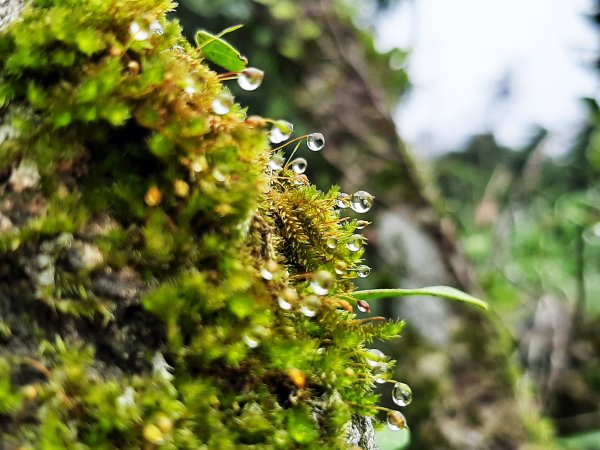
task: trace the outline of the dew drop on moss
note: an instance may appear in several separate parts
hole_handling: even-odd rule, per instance
[[[373,204],[374,197],[366,191],[358,191],[351,195],[351,200],[350,205],[353,210],[358,213],[364,213],[370,210]]]
[[[261,85],[264,78],[264,72],[256,68],[250,67],[243,70],[240,74],[237,80],[239,86],[243,89],[247,91],[254,91]]]
[[[219,115],[224,115],[228,113],[231,109],[234,103],[234,99],[232,95],[228,93],[224,92],[217,95],[211,104],[211,109],[212,107],[213,112]]]
[[[347,264],[343,261],[337,261],[334,266],[334,270],[337,275],[341,275],[346,272],[347,268]]]
[[[277,144],[285,141],[289,138],[292,133],[294,128],[293,124],[287,121],[283,120],[279,120],[274,122],[269,134],[269,138],[272,143]]]
[[[164,34],[164,29],[160,22],[157,20],[155,20],[150,23],[149,27],[150,31],[156,35],[160,36]]]
[[[323,149],[325,144],[325,139],[322,133],[312,133],[308,135],[307,140],[307,145],[309,149],[315,152],[319,151]]]
[[[326,242],[327,247],[330,249],[335,249],[337,246],[337,239],[334,237],[329,237]]]
[[[362,220],[358,220],[356,223],[356,228],[357,230],[361,230],[365,228],[366,226],[370,224],[370,222],[368,221]]]
[[[134,40],[140,41],[147,40],[150,35],[150,29],[147,28],[138,21],[133,21],[130,25],[129,30],[131,35]]]
[[[278,296],[277,300],[278,306],[283,310],[287,310],[285,311],[291,310],[292,306],[292,304],[283,297],[282,296]]]
[[[345,209],[350,207],[351,202],[351,198],[349,194],[345,193],[342,192],[337,195],[336,201],[336,205],[338,208]]]
[[[300,306],[300,310],[305,316],[310,317],[314,317],[319,311],[321,307],[321,303],[318,297],[314,296],[315,295],[311,295],[304,298],[301,302]]]
[[[386,357],[384,353],[377,349],[368,349],[365,356],[365,360],[368,365],[373,368],[379,366],[383,364],[387,366],[385,362]]]
[[[196,81],[193,77],[187,77],[183,80],[182,85],[183,89],[186,94],[191,95],[195,94],[198,90],[198,85]]]
[[[357,307],[359,311],[364,313],[366,312],[370,312],[371,310],[370,306],[368,302],[364,300],[359,300],[357,303]]]
[[[255,348],[259,346],[261,340],[267,333],[267,329],[260,325],[258,325],[245,332],[242,336],[242,340],[247,346],[251,348]]]
[[[361,250],[363,242],[363,238],[361,235],[355,234],[350,237],[346,243],[346,247],[352,252],[356,252],[360,250]]]
[[[398,431],[398,430],[406,428],[407,426],[406,420],[403,414],[398,411],[389,411],[387,415],[387,424],[389,428],[393,431]]]
[[[356,267],[356,272],[358,277],[362,278],[366,278],[370,273],[370,267],[366,265],[360,265]]]
[[[269,168],[274,171],[278,171],[282,169],[285,160],[283,156],[279,154],[274,154],[270,159],[268,163]]]
[[[401,382],[397,382],[394,386],[392,392],[392,400],[398,405],[404,407],[411,403],[412,399],[412,391],[410,387],[406,384]]]
[[[313,277],[310,283],[310,286],[313,292],[318,295],[324,295],[328,294],[331,289],[334,285],[335,279],[331,273],[324,270],[319,270]]]
[[[383,384],[387,382],[390,377],[389,368],[390,367],[386,364],[380,364],[380,365],[374,368],[372,372],[374,379],[376,383]]]
[[[307,163],[306,159],[299,157],[301,158],[297,158],[290,162],[290,166],[293,171],[297,174],[302,174],[306,171],[307,167]]]

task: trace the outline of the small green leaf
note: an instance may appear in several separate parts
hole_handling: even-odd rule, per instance
[[[458,301],[470,304],[485,310],[489,309],[487,303],[477,298],[452,287],[444,286],[433,286],[417,289],[379,289],[356,291],[350,295],[357,300],[374,300],[384,298],[410,296],[430,296],[444,298]]]
[[[198,47],[202,52],[204,58],[232,72],[241,72],[247,65],[247,59],[243,56],[232,46],[224,40],[220,38],[221,35],[239,28],[240,26],[230,28],[215,36],[203,30],[198,30],[194,38]]]

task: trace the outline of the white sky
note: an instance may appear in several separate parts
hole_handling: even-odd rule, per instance
[[[397,6],[377,19],[377,44],[380,51],[398,47],[413,50],[406,68],[414,86],[409,95],[403,98],[396,116],[401,136],[418,152],[432,154],[459,148],[468,136],[479,132],[493,130],[501,143],[512,146],[525,144],[534,124],[545,126],[552,132],[548,150],[552,155],[564,151],[585,117],[580,97],[598,95],[598,77],[588,66],[598,50],[598,34],[583,16],[592,10],[592,0],[401,0]],[[501,80],[509,81],[511,96],[502,102],[497,99]]]

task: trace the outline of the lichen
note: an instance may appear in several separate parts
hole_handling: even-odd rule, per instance
[[[335,206],[338,189],[321,192],[287,166],[276,172],[268,167],[272,151],[264,121],[251,119],[238,103],[216,114],[214,101],[229,93],[222,77],[209,66],[201,49],[184,41],[179,25],[164,18],[174,4],[161,0],[36,0],[27,7],[21,18],[0,35],[0,115],[12,131],[0,143],[0,313],[0,440],[12,448],[73,449],[133,448],[224,449],[346,448],[345,430],[352,413],[372,415],[378,397],[372,393],[376,375],[364,347],[374,339],[391,339],[401,331],[403,323],[359,321],[354,314],[351,293],[362,251],[346,246],[357,230],[357,221],[340,218]],[[314,281],[325,284],[316,291]]]

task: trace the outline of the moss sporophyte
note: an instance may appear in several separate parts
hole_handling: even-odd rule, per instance
[[[344,195],[335,185],[325,194],[308,182],[305,158],[285,156],[286,145],[305,142],[310,151],[323,150],[326,140],[320,132],[290,139],[294,126],[285,120],[248,116],[223,83],[235,78],[245,90],[257,89],[264,76],[221,37],[239,26],[216,35],[200,30],[194,46],[184,40],[179,24],[164,17],[175,4],[165,0],[34,0],[27,5],[20,18],[0,34],[0,122],[11,130],[0,142],[0,188],[13,210],[1,209],[0,258],[12,261],[17,284],[0,295],[2,306],[0,354],[0,440],[11,448],[75,449],[128,448],[226,449],[347,448],[345,429],[353,414],[372,415],[381,408],[372,389],[377,382],[395,383],[395,403],[409,404],[409,387],[388,378],[394,361],[365,346],[375,339],[388,340],[400,335],[404,322],[357,318],[355,311],[368,313],[370,300],[407,295],[443,296],[482,306],[481,301],[450,288],[356,291],[352,280],[370,274],[363,262],[365,221],[342,216],[347,207],[360,214],[372,208],[373,196],[364,191]],[[387,419],[393,429],[405,427],[403,415],[391,410]],[[208,62],[225,70],[221,75],[209,67]]]

